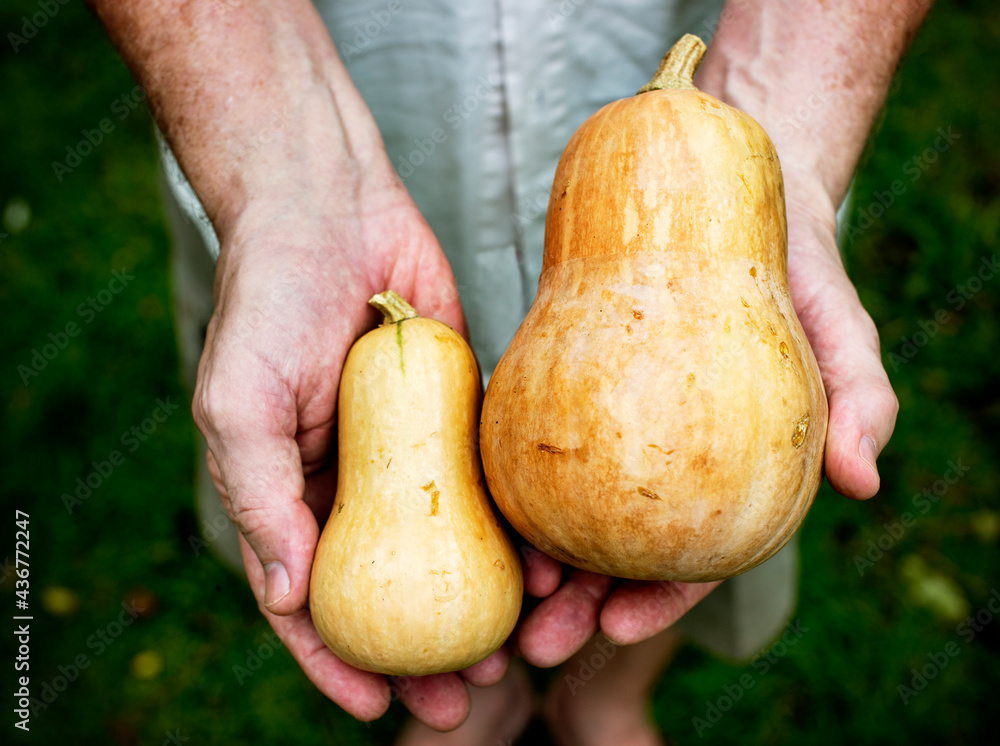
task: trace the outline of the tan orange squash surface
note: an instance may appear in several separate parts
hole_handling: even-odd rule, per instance
[[[821,483],[828,406],[816,362],[790,301],[787,272],[787,236],[782,176],[773,144],[760,126],[747,115],[694,88],[691,80],[705,47],[697,37],[686,36],[669,52],[650,85],[637,95],[605,106],[581,126],[567,145],[556,172],[547,217],[543,268],[536,300],[488,384],[481,425],[481,448],[488,484],[498,506],[518,531],[547,554],[577,567],[626,578],[700,582],[730,577],[752,568],[778,551],[799,527]]]

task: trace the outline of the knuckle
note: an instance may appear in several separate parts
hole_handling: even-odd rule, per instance
[[[230,500],[229,510],[232,521],[241,533],[249,540],[260,536],[262,531],[266,532],[267,528],[274,524],[272,513],[267,507],[262,505],[248,504],[246,500],[236,497]]]
[[[880,350],[880,336],[875,322],[867,311],[862,308],[859,317],[860,330],[864,336],[861,338],[866,341],[877,355]]]
[[[245,397],[240,393],[239,388],[216,376],[212,376],[206,380],[199,381],[192,403],[192,412],[196,422],[203,431],[225,432],[241,419],[246,406]]]
[[[894,420],[899,411],[900,407],[898,398],[893,389],[887,386],[882,390],[881,395],[883,408],[887,411]]]

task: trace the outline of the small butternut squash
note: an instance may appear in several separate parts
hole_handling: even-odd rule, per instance
[[[344,364],[339,393],[338,482],[333,509],[318,544],[311,576],[310,607],[315,626],[326,645],[342,660],[367,671],[395,675],[422,675],[459,670],[484,659],[502,645],[516,624],[522,597],[522,574],[518,555],[493,511],[485,488],[476,440],[477,419],[482,401],[478,366],[466,341],[444,323],[422,318],[392,290],[370,300],[385,315],[384,323],[355,342]]]
[[[481,446],[488,484],[500,509],[523,536],[555,559],[589,570],[625,578],[703,582],[731,577],[765,561],[787,542],[801,523],[821,483],[828,406],[815,359],[794,311],[788,291],[786,222],[782,176],[774,147],[762,128],[749,116],[694,88],[692,77],[706,46],[689,34],[668,53],[652,82],[636,96],[606,105],[581,126],[566,147],[556,172],[547,216],[544,259],[537,297],[489,382],[482,419]]]

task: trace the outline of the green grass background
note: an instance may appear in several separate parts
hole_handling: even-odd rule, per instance
[[[398,708],[371,726],[356,723],[314,690],[284,649],[277,652],[240,684],[232,667],[247,664],[248,650],[267,650],[268,631],[247,590],[210,557],[192,553],[194,430],[179,377],[170,313],[166,235],[156,185],[156,161],[148,112],[143,104],[121,121],[114,103],[135,85],[97,24],[78,2],[71,2],[17,52],[0,42],[0,238],[0,384],[3,524],[0,528],[0,561],[14,558],[14,508],[31,515],[32,686],[66,686],[33,720],[29,739],[14,730],[11,708],[0,723],[0,740],[42,742],[162,744],[173,732],[195,743],[388,744],[403,715]],[[999,72],[1000,9],[988,1],[939,2],[902,66],[857,178],[853,225],[868,225],[862,214],[898,179],[906,190],[845,248],[847,266],[880,330],[886,364],[939,308],[951,318],[891,375],[902,406],[895,436],[880,460],[884,489],[871,503],[850,503],[824,487],[802,531],[802,588],[797,617],[808,631],[768,667],[736,666],[687,647],[655,691],[655,718],[678,743],[969,744],[996,733],[996,692],[1000,685],[1000,619],[985,624],[970,643],[956,628],[963,618],[982,610],[1000,584],[999,329],[1000,276],[989,280],[959,312],[948,298],[996,253],[1000,212]],[[120,445],[121,433],[138,424],[167,396],[183,405],[82,504],[68,514],[60,497]],[[50,165],[106,116],[115,124],[99,147],[59,183]],[[82,331],[26,386],[17,368],[71,320]],[[959,653],[905,706],[896,687],[951,642]],[[114,268],[136,277],[90,324],[76,312],[79,304],[108,286]],[[940,479],[951,459],[970,468],[925,515],[915,508],[914,496]],[[855,562],[907,511],[915,521],[862,576]],[[698,734],[695,724],[746,673],[754,682],[715,724]],[[0,32],[17,31],[36,3],[14,0],[0,9]],[[122,602],[141,599],[145,613],[106,645],[94,635],[114,633]],[[949,126],[960,137],[924,169],[914,163]],[[14,691],[12,635],[2,633],[4,696]],[[14,615],[14,574],[0,569],[2,609]],[[56,678],[81,655],[90,664],[71,682]],[[76,608],[58,604],[60,588],[76,594]]]

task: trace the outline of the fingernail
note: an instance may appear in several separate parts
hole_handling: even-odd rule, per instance
[[[289,594],[290,590],[290,580],[286,569],[281,562],[269,562],[264,567],[266,583],[265,594],[265,606],[271,606],[279,601]]]
[[[877,456],[875,443],[874,439],[867,435],[861,438],[859,446],[859,454],[861,459],[871,468],[874,473],[878,476],[878,472],[875,465]]]

